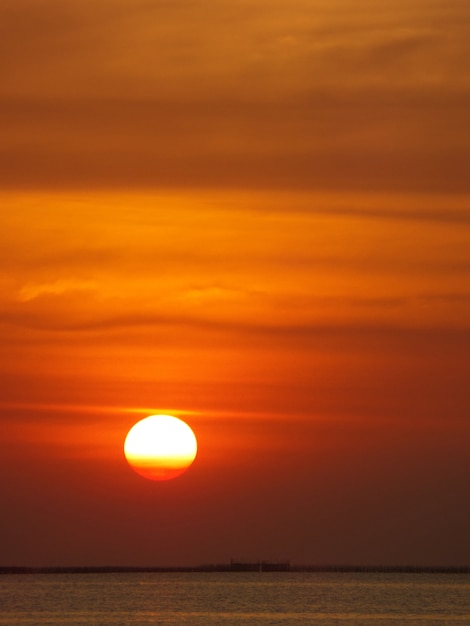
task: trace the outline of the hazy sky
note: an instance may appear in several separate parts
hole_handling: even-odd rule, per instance
[[[470,178],[469,174],[470,6],[467,0],[397,0],[393,2],[330,0],[173,1],[161,0],[17,0],[0,5],[0,349],[0,494],[0,565],[177,565],[245,559],[289,559],[294,563],[470,565],[470,488]],[[199,440],[199,456],[186,474],[165,483],[148,482],[129,469],[122,450],[127,431],[140,418],[159,411],[176,415],[189,422]]]

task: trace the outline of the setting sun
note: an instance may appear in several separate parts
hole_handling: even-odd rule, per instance
[[[192,429],[183,421],[178,418],[167,415],[152,415],[136,423],[129,431],[124,444],[124,454],[132,469],[145,478],[152,480],[167,480],[172,479],[185,472],[195,459],[197,452],[197,441]]]

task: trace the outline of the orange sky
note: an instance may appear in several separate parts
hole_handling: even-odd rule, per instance
[[[469,488],[470,212],[468,108],[469,92],[467,25],[470,9],[466,1],[398,1],[389,6],[366,0],[304,1],[189,2],[17,0],[0,8],[0,56],[5,64],[0,87],[0,346],[1,493],[6,507],[0,523],[0,565],[148,565],[195,564],[241,558],[288,558],[297,563],[469,565]],[[121,451],[126,433],[136,420],[159,411],[187,419],[198,436],[199,455],[188,473],[163,485],[144,480],[130,470]]]

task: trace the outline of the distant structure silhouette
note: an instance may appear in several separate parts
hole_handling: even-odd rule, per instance
[[[284,561],[278,562],[266,560],[249,562],[243,561],[237,561],[232,559],[230,562],[230,571],[237,572],[287,572],[291,570],[290,561]]]

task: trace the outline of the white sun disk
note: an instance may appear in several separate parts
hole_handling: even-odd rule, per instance
[[[133,469],[144,477],[156,480],[165,480],[175,477],[184,472],[195,459],[197,452],[197,440],[191,428],[183,421],[178,418],[167,415],[152,415],[138,422],[130,429],[124,444],[124,453],[127,460]]]
[[[152,457],[166,456],[166,457],[191,455],[196,449],[196,439],[191,429],[187,424],[175,417],[163,415],[151,416],[139,422],[130,430],[126,439],[125,446],[126,453],[133,456]]]

